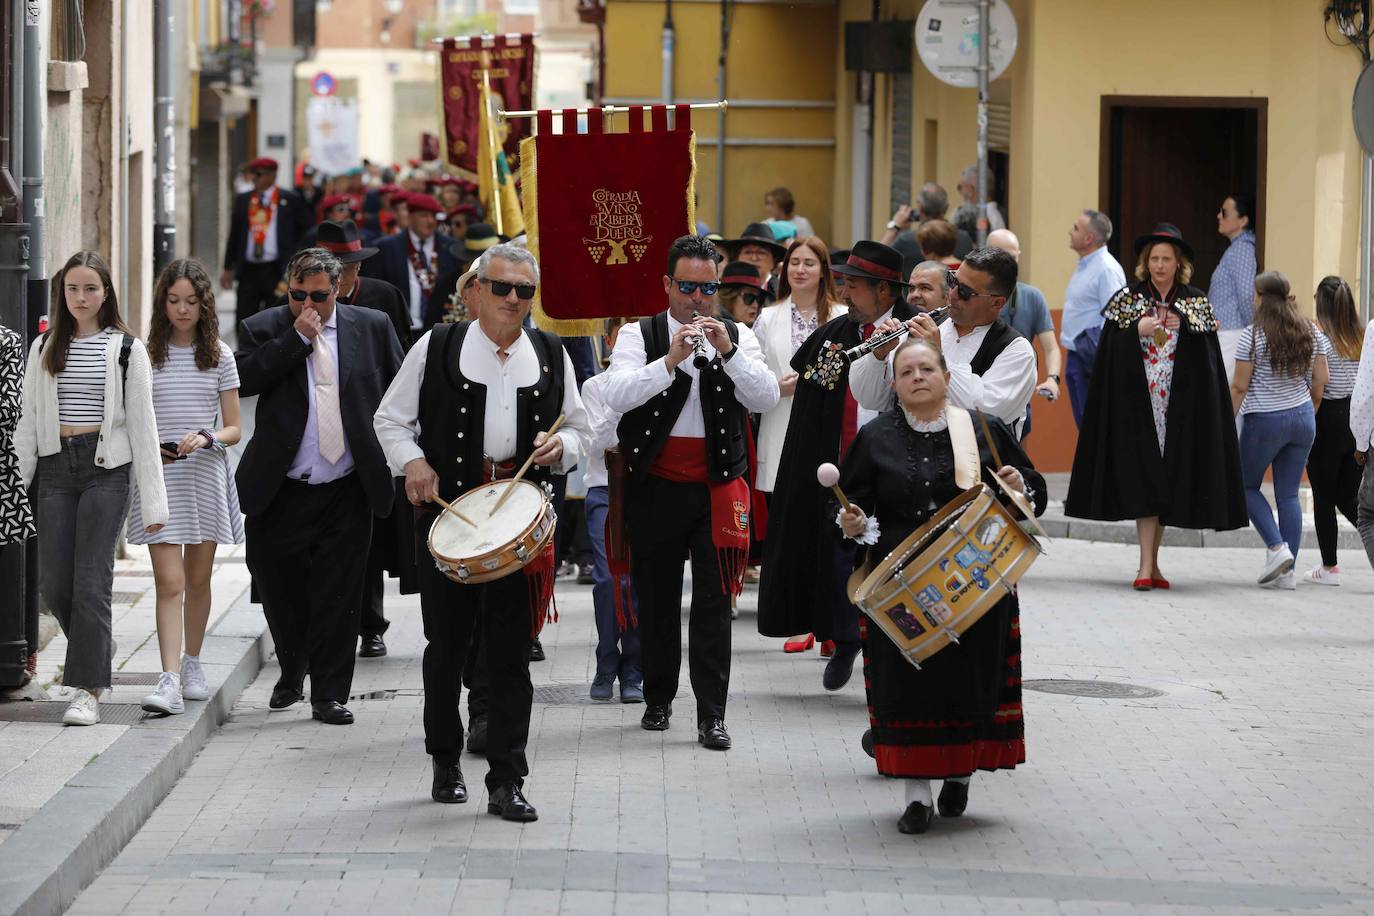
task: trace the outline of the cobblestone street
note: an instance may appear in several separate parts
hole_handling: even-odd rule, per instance
[[[1135,563],[1132,547],[1059,540],[1023,582],[1024,677],[1054,691],[1077,689],[1071,680],[1131,685],[1123,699],[1026,690],[1028,764],[1012,773],[975,776],[968,813],[960,820],[938,819],[925,837],[898,834],[903,788],[878,776],[857,740],[866,725],[861,679],[833,696],[821,690],[819,657],[789,656],[755,633],[750,591],[736,625],[729,711],[734,749],[724,754],[700,749],[686,714],[665,734],[638,728],[642,707],[587,700],[594,638],[589,587],[559,583],[561,622],[544,631],[550,660],[532,665],[536,688],[527,790],[541,820],[521,827],[485,814],[484,760],[464,756],[472,799],[462,807],[432,804],[421,722],[419,601],[391,595],[390,657],[357,663],[354,728],[332,728],[310,722],[308,704],[269,714],[266,700],[279,671],[269,663],[152,818],[72,908],[77,913],[293,912],[653,913],[1150,912],[1289,910],[1366,911],[1373,908],[1374,810],[1363,773],[1374,747],[1368,661],[1374,642],[1374,576],[1348,551],[1344,586],[1267,592],[1251,585],[1260,550],[1165,549],[1162,562],[1173,591],[1133,594],[1126,585]],[[692,708],[684,671],[678,712]]]

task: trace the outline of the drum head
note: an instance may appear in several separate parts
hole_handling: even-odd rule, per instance
[[[477,557],[511,545],[535,523],[544,509],[546,500],[543,491],[535,484],[523,480],[515,482],[497,481],[467,492],[451,505],[474,523],[475,527],[446,511],[439,515],[430,531],[430,548],[438,556],[455,561]],[[514,485],[514,491],[494,515],[491,511],[506,490]]]

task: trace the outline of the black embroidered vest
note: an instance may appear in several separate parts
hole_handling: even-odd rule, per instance
[[[449,501],[482,483],[483,465],[486,386],[465,377],[459,365],[464,338],[473,322],[436,325],[430,335],[419,402],[420,444],[426,459],[438,474],[440,496]],[[561,341],[555,335],[529,328],[524,329],[542,369],[537,384],[517,391],[515,462],[521,465],[532,451],[535,434],[548,428],[558,416],[564,397],[564,361]],[[531,466],[525,477],[539,484],[550,479],[550,468]]]
[[[718,353],[706,368],[699,370],[699,392],[704,421],[709,480],[726,481],[745,475],[748,467],[748,451],[746,442],[747,412],[735,398],[734,386]],[[678,367],[671,386],[623,416],[618,426],[618,437],[632,480],[642,481],[668,438],[671,430],[687,401],[691,387],[691,376]],[[670,339],[666,311],[638,322],[645,343],[646,365],[668,353]],[[738,344],[739,330],[733,321],[722,319],[733,344]]]

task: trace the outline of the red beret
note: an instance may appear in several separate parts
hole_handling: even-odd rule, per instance
[[[322,209],[326,212],[335,206],[343,204],[347,204],[351,207],[355,207],[355,200],[351,195],[335,193],[327,196],[322,203]]]
[[[278,170],[278,161],[269,157],[259,157],[249,162],[247,167],[251,170],[260,171],[272,171],[274,172]]]
[[[406,203],[411,211],[422,211],[440,214],[444,210],[439,202],[431,195],[420,193],[408,193],[405,198]]]
[[[390,203],[393,207],[397,204],[408,204],[411,193],[403,189],[398,188],[391,193]]]
[[[462,215],[475,216],[478,212],[477,207],[471,204],[460,204],[452,209],[448,214],[450,218],[456,215]]]

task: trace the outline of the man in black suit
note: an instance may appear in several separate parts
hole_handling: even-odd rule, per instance
[[[270,307],[276,299],[276,288],[286,263],[296,251],[301,236],[310,223],[308,209],[295,192],[275,186],[278,165],[275,159],[264,157],[249,162],[247,170],[254,183],[253,190],[237,195],[232,205],[230,231],[223,260],[221,286],[227,290],[237,281],[236,321],[240,322],[262,309]]]
[[[282,672],[269,703],[276,710],[302,700],[304,676],[310,673],[313,717],[329,724],[351,724],[354,718],[346,706],[353,674],[358,615],[373,518],[390,514],[394,493],[392,476],[372,428],[372,418],[401,362],[401,349],[388,318],[377,310],[335,304],[342,265],[330,252],[316,248],[299,252],[287,266],[289,302],[254,315],[240,324],[236,358],[243,396],[259,395],[255,433],[244,452],[236,478],[246,522],[246,558],[275,643]]]
[[[436,230],[440,205],[431,195],[411,192],[405,200],[409,209],[409,228],[404,232],[381,239],[377,244],[380,255],[366,263],[362,270],[363,275],[387,281],[401,291],[406,302],[412,336],[418,338],[431,324],[430,302],[440,276],[453,271],[455,276],[462,273],[462,268],[447,239],[437,235]]]

